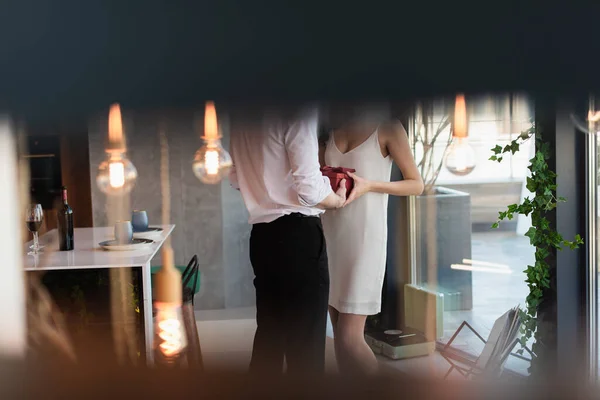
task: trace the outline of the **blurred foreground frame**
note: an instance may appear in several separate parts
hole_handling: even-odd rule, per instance
[[[581,385],[574,386],[572,382],[531,382],[527,386],[503,382],[483,383],[421,379],[406,375],[345,379],[339,376],[277,376],[267,375],[263,376],[224,372],[216,373],[202,373],[195,369],[176,370],[117,368],[100,364],[79,366],[57,364],[51,368],[14,362],[0,359],[0,398],[83,398],[87,399],[126,398],[218,398],[222,399],[259,398],[304,399],[360,398],[419,399],[521,399],[576,398],[581,399],[596,398],[590,389]]]

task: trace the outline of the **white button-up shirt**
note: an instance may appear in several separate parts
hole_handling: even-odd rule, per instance
[[[240,122],[238,127],[234,118],[231,122],[230,150],[234,165],[229,178],[232,186],[240,191],[250,216],[248,220],[250,224],[271,222],[282,216],[294,213],[299,213],[310,216],[320,215],[324,210],[314,207],[325,199],[332,191],[328,179],[321,175],[318,154],[318,139],[317,135],[318,113],[316,108],[312,108],[290,118],[276,112],[267,112],[254,123]]]

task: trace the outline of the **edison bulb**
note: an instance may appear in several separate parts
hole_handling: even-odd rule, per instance
[[[186,335],[181,308],[181,304],[176,304],[160,302],[154,302],[155,312],[155,347],[158,352],[158,356],[162,358],[167,364],[175,362],[187,346],[187,342]]]
[[[454,138],[448,150],[445,160],[445,165],[449,172],[459,176],[464,176],[470,174],[474,169],[476,165],[475,159],[475,153],[473,149],[469,144],[467,138],[462,138]]]
[[[131,161],[126,157],[124,153],[108,153],[107,158],[99,166],[96,181],[99,188],[102,192],[111,195],[115,195],[129,193],[134,186],[137,176],[137,170]]]
[[[198,179],[204,183],[211,184],[219,183],[222,179],[228,176],[233,164],[230,156],[225,149],[221,146],[220,141],[212,141],[200,148],[196,153],[193,164],[193,170]]]

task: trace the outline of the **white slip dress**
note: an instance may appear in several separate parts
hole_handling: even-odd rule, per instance
[[[387,217],[388,195],[379,193],[367,193],[344,208],[328,211],[322,216],[322,220],[326,241],[330,275],[330,286],[329,305],[342,313],[365,315],[373,315],[379,313],[381,309],[382,288],[385,272],[387,245]],[[391,156],[382,157],[377,129],[370,137],[357,147],[342,154],[335,144],[333,133],[326,144],[325,157],[325,164],[334,167],[354,168],[358,176],[374,181],[390,181],[392,162]]]

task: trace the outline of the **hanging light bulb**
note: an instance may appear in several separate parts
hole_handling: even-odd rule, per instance
[[[109,195],[117,195],[129,193],[134,186],[137,176],[137,171],[135,167],[127,157],[126,153],[127,151],[122,124],[120,108],[118,104],[113,104],[110,109],[109,115],[108,138],[108,143],[105,150],[106,154],[106,159],[99,165],[96,180],[98,186],[101,191]]]
[[[467,129],[467,120],[466,105],[464,95],[460,94],[456,96],[455,111],[453,127],[453,137],[452,142],[447,152],[445,159],[445,165],[448,171],[456,175],[463,176],[467,175],[473,171],[476,165],[475,160],[475,152],[468,142]]]
[[[586,120],[582,121],[578,116],[574,114],[570,114],[570,118],[577,129],[584,133],[589,134],[593,134],[597,135],[600,134],[600,111],[595,111],[594,106],[594,100],[592,96],[590,99],[590,109],[587,116]]]
[[[213,102],[207,102],[205,110],[205,129],[203,139],[205,144],[196,152],[193,164],[193,170],[195,174],[203,183],[212,184],[219,183],[223,178],[228,176],[232,166],[232,160],[230,156],[222,146],[221,141],[221,136],[218,131],[217,117],[215,107]]]
[[[155,274],[155,301],[154,305],[155,311],[155,340],[154,338],[156,358],[161,360],[163,364],[170,365],[174,364],[182,354],[187,346],[187,341],[182,311],[182,298],[181,275],[174,265],[173,249],[168,245],[162,249],[162,255],[163,263],[161,269]]]

